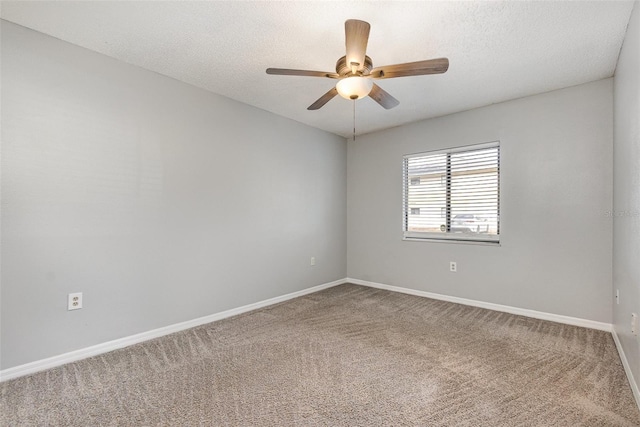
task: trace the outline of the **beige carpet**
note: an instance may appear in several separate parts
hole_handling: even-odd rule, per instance
[[[0,384],[0,426],[97,426],[101,425],[146,426],[289,426],[639,426],[640,417],[613,342],[608,333],[353,285],[343,285],[266,308]]]

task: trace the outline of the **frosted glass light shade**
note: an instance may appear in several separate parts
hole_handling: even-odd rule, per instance
[[[372,79],[356,76],[352,76],[341,80],[337,83],[336,88],[339,94],[346,99],[359,99],[368,95],[372,89],[373,83]]]

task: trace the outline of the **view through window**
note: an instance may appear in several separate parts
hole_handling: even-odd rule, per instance
[[[499,176],[500,148],[498,142],[404,156],[404,195],[403,199],[404,227],[404,237],[409,238],[444,239],[495,242],[499,241],[499,197],[500,181]]]

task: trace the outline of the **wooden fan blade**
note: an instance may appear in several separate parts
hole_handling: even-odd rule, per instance
[[[309,110],[317,110],[323,106],[334,97],[338,94],[338,90],[334,87],[322,96],[316,101],[307,108]]]
[[[266,74],[279,75],[303,76],[318,77],[337,78],[340,76],[335,73],[318,71],[304,70],[287,69],[277,68],[266,68]]]
[[[346,63],[349,68],[355,63],[358,65],[355,67],[359,70],[363,70],[365,63],[365,57],[370,29],[370,24],[364,21],[350,19],[345,22],[345,34],[346,56]]]
[[[370,97],[378,103],[385,109],[390,109],[395,107],[399,105],[399,101],[392,96],[374,83],[371,91],[369,94]]]
[[[434,74],[439,74],[444,73],[448,70],[449,62],[447,58],[440,58],[415,62],[376,67],[371,71],[370,76],[378,79],[410,76]]]

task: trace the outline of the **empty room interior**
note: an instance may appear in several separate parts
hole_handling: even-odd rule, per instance
[[[443,1],[437,2],[295,1],[1,1],[0,6],[1,49],[0,374],[0,425],[335,426],[640,426],[640,1]]]

